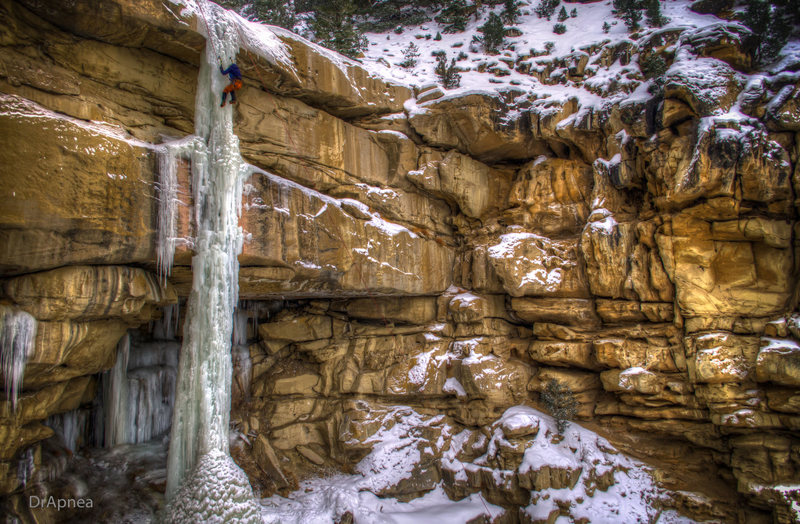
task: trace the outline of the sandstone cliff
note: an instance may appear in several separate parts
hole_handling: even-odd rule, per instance
[[[274,29],[292,66],[270,63],[258,47],[260,28],[242,23],[240,62],[246,79],[236,111],[236,129],[244,159],[255,167],[245,185],[240,223],[247,237],[240,260],[240,314],[248,350],[240,361],[233,418],[248,441],[234,455],[263,495],[291,489],[299,479],[354,466],[373,449],[376,434],[409,417],[418,417],[419,448],[439,440],[407,479],[375,489],[381,495],[414,498],[442,483],[453,499],[479,491],[493,504],[509,509],[510,521],[546,521],[578,511],[563,502],[542,518],[515,512],[530,503],[531,492],[576,486],[580,469],[523,470],[521,457],[538,433],[506,424],[505,410],[518,405],[539,406],[539,394],[552,378],[570,386],[579,401],[578,419],[624,451],[650,463],[671,497],[663,504],[699,519],[741,522],[793,521],[792,511],[781,487],[800,481],[800,314],[797,309],[800,124],[800,54],[789,56],[776,70],[757,73],[746,60],[736,28],[722,20],[714,27],[670,29],[621,49],[603,45],[585,51],[589,61],[603,65],[660,52],[669,63],[662,92],[645,99],[621,96],[591,107],[574,98],[541,103],[532,92],[425,94],[389,82],[288,32]],[[0,490],[12,499],[25,487],[19,465],[29,457],[40,468],[43,442],[54,433],[44,419],[92,403],[99,373],[114,366],[117,342],[129,330],[142,329],[187,296],[191,282],[191,242],[179,243],[169,279],[157,278],[157,247],[163,182],[158,166],[165,144],[193,133],[195,85],[203,39],[193,10],[162,1],[94,0],[68,7],[35,0],[1,0],[0,58],[0,264],[0,305],[4,319],[25,312],[35,319],[36,335],[15,407],[8,395],[0,411]],[[188,160],[178,165],[176,236],[190,240],[194,226]],[[590,83],[594,70],[576,67],[568,81]],[[591,492],[615,484],[598,471]],[[453,470],[455,462],[473,466],[466,481]],[[469,429],[469,447],[450,440]],[[551,71],[528,72],[550,80]]]

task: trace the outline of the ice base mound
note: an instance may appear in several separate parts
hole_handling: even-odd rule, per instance
[[[241,523],[261,523],[260,510],[255,501],[251,486],[245,474],[228,455],[221,451],[216,450],[201,456],[195,468],[176,494],[173,500],[165,509],[163,521],[175,524],[216,523],[236,522]]]

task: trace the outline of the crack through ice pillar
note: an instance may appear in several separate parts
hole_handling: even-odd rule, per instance
[[[238,255],[241,251],[243,234],[238,224],[243,179],[250,172],[239,153],[238,139],[233,131],[231,108],[219,108],[219,95],[227,80],[219,73],[216,50],[227,60],[236,56],[239,45],[235,23],[224,10],[202,0],[200,7],[209,25],[200,24],[200,31],[209,30],[204,58],[200,66],[195,113],[195,132],[197,136],[192,152],[192,182],[197,230],[192,261],[193,283],[187,306],[187,317],[178,370],[178,377],[167,467],[167,506],[165,520],[171,522],[195,522],[219,519],[223,521],[260,521],[250,485],[245,475],[230,457],[228,441],[232,378],[231,345],[233,313],[238,297]]]

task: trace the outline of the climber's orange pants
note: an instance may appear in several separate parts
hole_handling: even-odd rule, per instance
[[[224,93],[229,93],[236,90],[240,89],[242,86],[242,80],[239,79],[235,79],[232,83],[226,86],[223,90]]]

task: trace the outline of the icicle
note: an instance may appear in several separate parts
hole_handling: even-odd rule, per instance
[[[126,439],[127,443],[141,443],[146,442],[159,435],[163,434],[169,429],[172,418],[176,373],[175,368],[163,367],[148,367],[134,370],[129,373],[129,401],[130,413],[128,422],[129,432]]]
[[[248,331],[248,318],[249,320],[248,310],[241,308],[241,303],[239,308],[237,308],[234,318],[233,329],[233,336],[232,341],[233,345],[246,345],[248,337],[247,333]]]
[[[61,438],[65,447],[73,453],[76,452],[81,441],[85,442],[84,437],[86,434],[88,420],[85,412],[76,409],[68,412],[51,416],[43,423],[53,429],[57,436]]]
[[[6,396],[11,400],[12,408],[16,410],[18,395],[22,387],[24,371],[27,359],[33,355],[37,324],[36,319],[28,313],[20,310],[16,310],[8,306],[0,305],[0,366],[2,370]]]
[[[32,477],[35,468],[34,457],[34,452],[32,446],[23,451],[17,465],[17,477],[23,488],[25,488]]]
[[[176,245],[177,229],[177,162],[177,150],[167,144],[159,154],[159,183],[157,187],[159,191],[158,238],[157,261],[159,278],[164,282],[171,273]]]
[[[127,372],[130,344],[130,338],[127,333],[119,342],[117,348],[117,357],[114,367],[103,374],[103,395],[105,435],[104,441],[106,447],[112,447],[125,442],[125,438],[128,431],[128,387]]]
[[[152,332],[155,339],[166,340],[174,340],[179,327],[180,305],[178,304],[171,304],[163,307],[162,318],[155,320],[153,324]]]
[[[233,366],[235,390],[238,391],[238,398],[244,401],[248,401],[252,374],[252,363],[249,348],[244,345],[237,345],[233,347]]]
[[[103,377],[105,425],[105,434],[102,440],[107,448],[122,444],[143,443],[166,433],[171,424],[175,395],[175,388],[179,345],[174,342],[158,342],[143,344],[131,344],[127,335],[119,345],[117,363],[114,368]]]
[[[157,185],[159,209],[158,214],[157,247],[157,267],[160,280],[164,283],[170,275],[173,264],[175,250],[178,245],[191,245],[190,240],[177,236],[177,208],[181,203],[179,197],[179,187],[177,177],[178,160],[191,157],[196,147],[197,137],[191,136],[183,139],[165,143],[160,146],[158,161],[158,174],[159,180]]]

